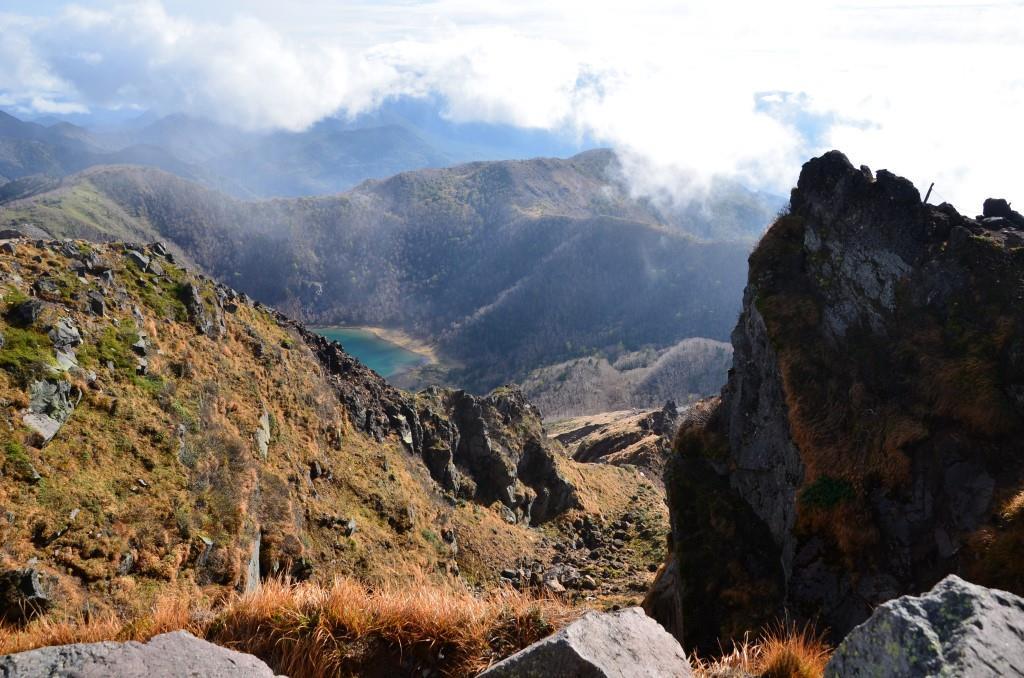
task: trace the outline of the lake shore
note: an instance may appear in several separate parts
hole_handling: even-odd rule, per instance
[[[428,364],[435,364],[440,362],[434,345],[411,336],[402,330],[362,325],[338,325],[336,326],[325,326],[320,329],[358,330],[372,334],[382,340],[400,347],[410,352],[423,356]]]

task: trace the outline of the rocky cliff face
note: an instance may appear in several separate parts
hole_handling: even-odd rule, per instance
[[[451,494],[487,505],[497,501],[505,508],[510,523],[538,524],[570,508],[580,508],[573,486],[559,473],[555,447],[546,441],[538,410],[525,400],[521,392],[513,388],[501,388],[482,398],[463,391],[433,387],[415,395],[399,390],[344,351],[340,345],[306,330],[299,323],[292,323],[327,371],[329,380],[343,402],[354,426],[380,441],[396,435],[411,453],[421,456],[434,481]]]
[[[839,636],[864,619],[876,605],[899,594],[926,588],[951,571],[967,572],[982,583],[1022,591],[1020,505],[1024,505],[1019,437],[1024,413],[1024,220],[1003,201],[989,200],[978,219],[961,216],[951,205],[927,206],[911,183],[889,172],[856,168],[838,151],[808,161],[793,192],[790,212],[776,221],[752,255],[742,314],[733,335],[734,363],[720,401],[706,404],[707,415],[682,425],[668,485],[672,510],[676,582],[660,582],[662,609],[675,599],[685,616],[701,620],[699,629],[683,624],[676,632],[694,644],[706,643],[718,634],[706,627],[705,614],[727,635],[786,609],[799,616],[819,617]],[[723,544],[717,553],[687,553],[697,536]],[[702,502],[713,487],[722,510],[710,512]],[[755,539],[758,531],[771,536],[768,543]],[[749,549],[733,543],[751,538]]]

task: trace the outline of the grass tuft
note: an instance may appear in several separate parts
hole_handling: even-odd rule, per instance
[[[22,329],[8,326],[3,332],[3,343],[0,349],[0,368],[12,374],[19,382],[24,383],[44,372],[44,368],[55,363],[50,340],[46,335],[33,329]]]
[[[810,625],[799,627],[794,624],[779,622],[766,629],[754,641],[748,636],[741,642],[735,644],[729,653],[715,659],[704,659],[695,655],[691,660],[696,678],[709,678],[734,675],[749,675],[761,678],[821,678],[832,650],[825,642],[822,635],[815,631]]]
[[[272,580],[253,593],[232,596],[215,607],[186,591],[177,591],[158,598],[147,615],[125,621],[111,615],[68,621],[38,619],[22,629],[0,629],[0,655],[49,645],[107,640],[144,640],[168,631],[183,629],[220,645],[259,656],[278,672],[297,678],[330,675],[388,675],[426,670],[445,676],[474,675],[495,661],[548,635],[583,612],[551,598],[535,597],[506,588],[477,596],[466,589],[420,581],[386,584],[372,589],[352,578],[338,578],[328,585],[305,583],[295,586]]]

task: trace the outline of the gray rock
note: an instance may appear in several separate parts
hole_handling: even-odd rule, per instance
[[[87,296],[90,311],[95,315],[101,317],[105,315],[106,309],[105,299],[101,294],[95,291],[90,291]]]
[[[117,573],[122,576],[129,574],[133,570],[135,563],[135,556],[130,552],[125,552],[122,557],[117,569]]]
[[[73,368],[78,366],[77,359],[75,353],[71,351],[61,350],[59,349],[55,351],[55,356],[58,368],[62,371],[69,371]]]
[[[40,380],[31,383],[29,387],[30,407],[29,412],[46,414],[62,422],[66,420],[76,405],[72,401],[75,389],[67,381],[58,381]]]
[[[56,252],[60,253],[69,258],[76,259],[80,257],[82,253],[74,242],[69,240],[66,240],[59,243],[59,245],[53,248]]]
[[[33,284],[32,287],[36,294],[41,297],[60,297],[61,292],[60,288],[55,281],[47,277],[37,279]]]
[[[881,605],[866,622],[855,628],[841,643],[826,668],[826,677],[889,676],[895,677],[966,676],[975,677],[1024,676],[1024,599],[1009,593],[972,584],[950,574],[930,591],[920,597],[904,596]]]
[[[798,449],[790,438],[787,409],[777,355],[769,339],[765,322],[754,302],[754,293],[749,287],[744,296],[744,310],[732,335],[734,350],[734,372],[724,391],[729,420],[728,435],[736,469],[730,478],[730,483],[765,523],[781,550],[784,570],[790,570],[795,547],[792,531],[796,517],[796,493],[805,473]]]
[[[96,275],[112,274],[110,262],[105,258],[95,253],[90,253],[85,257],[84,262],[85,268],[87,272]]]
[[[0,574],[0,619],[16,623],[24,622],[49,608],[51,601],[41,583],[38,571],[33,568],[6,571]],[[0,660],[0,675],[7,676],[3,671],[3,664]]]
[[[37,443],[41,445],[50,441],[57,434],[62,424],[46,414],[30,413],[25,414],[22,420],[24,425],[32,431],[37,438]]]
[[[544,587],[550,591],[554,593],[564,593],[566,590],[565,586],[556,578],[545,578],[543,582]]]
[[[318,460],[313,460],[309,462],[309,476],[311,480],[315,480],[323,476],[325,472]]]
[[[69,383],[64,381],[39,380],[31,383],[29,387],[30,404],[28,413],[23,417],[23,423],[36,434],[42,444],[49,442],[72,413],[82,395]]]
[[[269,445],[271,438],[271,432],[270,419],[268,410],[264,407],[259,420],[260,425],[255,434],[255,438],[260,456],[262,460],[267,460],[269,451]]]
[[[635,607],[608,614],[589,613],[552,636],[536,643],[500,662],[481,674],[480,678],[517,678],[563,676],[580,678],[629,677],[687,678],[693,674],[685,653],[676,640],[655,621]]]
[[[48,336],[56,349],[66,349],[80,345],[82,341],[82,337],[79,330],[76,326],[73,321],[68,318],[62,318],[48,331]]]
[[[35,299],[30,299],[14,306],[8,313],[8,318],[12,323],[22,326],[28,326],[33,324],[38,318],[46,306],[43,302]]]
[[[137,250],[128,250],[126,253],[127,258],[139,268],[144,271],[147,269],[150,263],[150,259]]]
[[[107,642],[49,647],[0,657],[0,674],[6,678],[33,678],[37,676],[88,678],[105,678],[109,676],[124,678],[181,678],[274,677],[274,672],[257,657],[227,649],[197,638],[183,630],[155,636],[147,643],[129,642],[123,643]]]
[[[580,503],[575,488],[561,473],[551,448],[547,446],[538,411],[524,397],[519,389],[501,388],[484,397],[477,397],[463,391],[450,392],[436,391],[423,392],[437,399],[437,409],[423,408],[420,419],[424,432],[424,456],[436,480],[447,486],[450,481],[449,464],[453,462],[458,471],[457,484],[461,493],[474,486],[473,498],[484,505],[499,501],[504,519],[509,523],[521,522],[536,525]],[[442,407],[450,423],[439,427],[439,415]]]
[[[164,270],[160,263],[154,259],[150,261],[147,270],[155,275],[160,276],[164,275]]]
[[[1012,210],[1009,203],[1004,199],[989,198],[984,201],[983,208],[983,217],[993,217],[1002,218],[1014,226],[1020,228],[1024,228],[1024,216]]]
[[[219,327],[209,312],[198,289],[193,283],[188,282],[183,289],[182,295],[190,320],[199,333],[215,339],[220,337]]]
[[[262,535],[257,527],[251,544],[244,585],[244,593],[251,593],[255,591],[259,588],[261,580],[261,575],[260,556],[262,541]]]
[[[134,352],[139,356],[147,356],[149,351],[148,343],[145,336],[140,336],[131,346],[132,351]]]

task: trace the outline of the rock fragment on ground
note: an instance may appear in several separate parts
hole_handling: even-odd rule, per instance
[[[922,596],[902,596],[881,605],[866,622],[855,628],[840,644],[826,669],[826,677],[855,678],[859,676],[923,677],[930,676],[982,678],[1001,676],[1024,676],[1024,599],[1010,593],[973,584],[951,574]]]
[[[63,676],[79,678],[106,678],[113,675],[122,678],[161,678],[180,677],[229,678],[271,678],[276,674],[257,657],[221,647],[195,637],[183,630],[156,636],[146,643],[130,642],[106,642],[48,647],[0,657],[0,674],[6,678],[34,678],[38,676]]]
[[[634,607],[611,613],[590,613],[553,635],[530,646],[493,666],[482,674],[479,678],[522,678],[548,676],[572,676],[580,678],[628,677],[635,678],[687,678],[693,674],[686,654],[676,640],[655,621],[644,614],[642,608]]]

